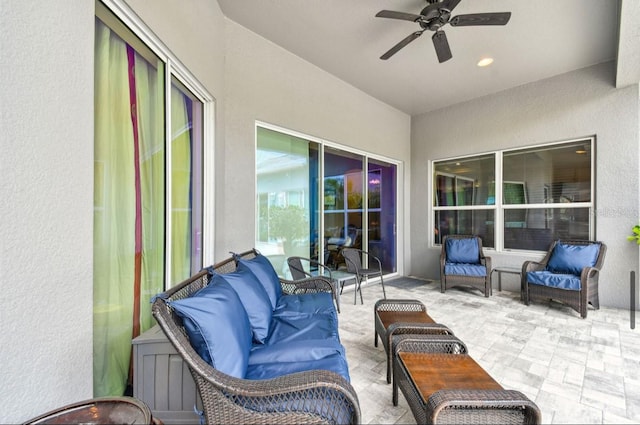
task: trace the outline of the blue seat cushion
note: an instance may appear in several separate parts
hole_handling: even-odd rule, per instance
[[[487,276],[487,270],[484,265],[473,264],[451,263],[445,263],[444,272],[445,275],[452,275],[475,276]]]
[[[272,316],[287,316],[314,315],[318,314],[323,315],[336,315],[337,313],[333,303],[332,295],[326,292],[312,293],[301,294],[281,295]]]
[[[345,355],[345,349],[339,341],[331,339],[308,339],[289,342],[285,344],[280,344],[266,345],[258,344],[253,346],[250,352],[248,363],[250,365],[255,365],[263,363],[276,363],[280,362],[285,363],[314,360],[318,360],[337,354]]]
[[[323,315],[321,319],[308,315],[303,316],[273,316],[271,324],[271,331],[269,337],[265,342],[266,345],[278,344],[304,340],[316,340],[329,339],[339,341],[337,318],[327,315]]]
[[[250,365],[247,367],[246,379],[252,379],[257,380],[274,378],[288,374],[313,370],[327,370],[337,373],[342,376],[348,381],[350,381],[347,362],[344,355],[337,352],[320,359],[292,362],[282,362],[278,361],[270,363],[262,363]]]
[[[192,347],[204,360],[218,370],[229,375],[239,378],[244,378],[247,368],[249,356],[252,345],[252,334],[248,316],[237,294],[228,283],[222,282],[215,285],[210,284],[190,297],[184,299],[168,302],[177,315],[181,317]]]
[[[447,238],[445,243],[446,257],[446,262],[451,263],[478,264],[480,259],[479,246],[476,238],[469,238],[461,239]]]
[[[270,299],[264,288],[257,279],[255,275],[248,269],[238,269],[231,273],[219,274],[215,272],[212,276],[212,284],[216,285],[222,282],[226,282],[235,290],[245,309],[250,322],[254,340],[259,343],[263,343],[269,334],[271,320],[273,311]]]
[[[562,289],[577,291],[581,290],[581,284],[580,277],[573,274],[568,274],[556,273],[549,271],[534,271],[532,272],[527,272],[527,281],[531,284],[541,285],[551,287]]]
[[[272,310],[275,310],[278,300],[282,294],[282,290],[279,278],[269,259],[263,255],[258,253],[253,259],[245,259],[239,258],[237,261],[237,270],[250,270],[262,285],[268,295],[272,305]]]
[[[547,270],[558,273],[568,273],[576,275],[580,275],[584,267],[591,267],[595,266],[599,253],[600,245],[596,243],[587,245],[573,245],[559,242],[555,246],[551,256],[547,264]]]

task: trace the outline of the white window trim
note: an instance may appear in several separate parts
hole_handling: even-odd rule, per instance
[[[369,159],[373,159],[383,161],[396,166],[396,267],[396,272],[388,275],[392,277],[397,275],[401,277],[404,273],[404,247],[405,243],[404,230],[405,211],[404,176],[404,163],[401,161],[362,150],[292,130],[262,121],[255,121],[254,134],[254,140],[256,144],[254,147],[254,153],[257,148],[257,133],[258,127],[264,128],[307,140],[319,144],[319,155],[324,158],[324,151],[326,147],[334,148],[362,156],[367,164]],[[320,234],[324,234],[324,217],[321,217],[319,225],[319,230]],[[319,192],[319,196],[324,193],[324,179],[320,179]],[[254,193],[256,192],[257,184],[257,172],[254,177]],[[324,176],[324,161],[321,161],[321,168],[320,173]],[[363,213],[367,212],[367,206],[364,206]],[[363,183],[363,187],[367,188],[367,185]],[[258,238],[256,233],[253,238]],[[320,198],[319,202],[323,202]],[[257,216],[255,220],[257,223]]]
[[[530,149],[564,145],[586,140],[591,146],[591,156],[590,160],[591,172],[590,188],[591,192],[591,202],[574,202],[570,206],[580,208],[589,208],[591,213],[589,223],[589,238],[595,241],[596,215],[592,212],[596,211],[596,135],[589,135],[560,141],[529,145],[515,148],[484,152],[461,156],[442,158],[428,161],[428,203],[430,211],[428,221],[429,228],[436,228],[434,211],[447,209],[464,210],[474,210],[491,209],[495,211],[494,219],[496,228],[495,248],[483,247],[483,249],[504,253],[520,253],[529,251],[523,250],[504,249],[504,233],[503,226],[504,216],[502,212],[509,209],[520,209],[522,205],[504,205],[502,201],[502,184],[495,186],[495,204],[490,206],[481,205],[469,206],[454,206],[442,207],[434,205],[434,163],[479,157],[485,155],[495,155],[495,172],[496,180],[502,182],[503,166],[503,158],[505,153]],[[534,204],[526,204],[528,208],[566,208],[568,204],[554,203]],[[441,248],[435,242],[435,235],[429,231],[429,246],[433,248]]]
[[[203,104],[203,203],[202,258],[203,264],[213,264],[215,257],[214,253],[215,229],[215,174],[214,169],[215,159],[214,155],[215,137],[215,99],[198,80],[140,18],[132,9],[121,0],[96,0],[102,3],[150,49],[164,62],[166,67],[165,78],[166,104],[171,104],[171,78],[174,77],[190,90],[195,97]],[[165,252],[165,285],[171,285],[171,262],[167,259],[171,258],[171,247],[167,244]],[[169,235],[171,231],[171,194],[169,190],[166,194],[166,231]],[[166,158],[171,158],[171,135],[166,133]],[[165,117],[167,128],[171,128],[171,112],[169,108],[165,108]],[[166,173],[166,187],[171,187],[171,173]]]

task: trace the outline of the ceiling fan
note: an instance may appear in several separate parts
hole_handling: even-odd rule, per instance
[[[374,16],[378,17],[396,19],[417,22],[422,29],[414,32],[402,40],[381,56],[380,59],[386,60],[417,38],[426,30],[434,31],[432,39],[439,62],[444,62],[452,58],[451,52],[445,32],[441,29],[444,25],[459,26],[500,25],[506,25],[511,17],[511,12],[464,14],[451,17],[452,10],[459,4],[461,0],[426,0],[428,4],[418,15],[409,13],[387,10],[382,10]]]

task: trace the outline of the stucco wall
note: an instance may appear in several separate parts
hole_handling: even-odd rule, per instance
[[[596,135],[596,238],[606,243],[608,247],[607,257],[600,278],[600,305],[629,308],[629,271],[638,269],[638,254],[635,247],[626,240],[632,226],[638,222],[639,189],[637,163],[640,145],[638,129],[638,84],[620,89],[614,89],[614,63],[604,63],[439,110],[414,118],[412,124],[412,212],[411,216],[413,235],[411,246],[413,251],[412,274],[439,279],[439,248],[428,248],[428,225],[425,211],[429,211],[429,201],[426,196],[429,179],[427,167],[428,161],[444,158],[559,141],[585,136]],[[529,256],[513,253],[491,252],[494,267],[502,265],[520,266]],[[520,290],[515,278],[507,287],[511,290]]]
[[[3,71],[0,99],[2,144],[0,190],[0,220],[0,280],[2,292],[0,299],[1,344],[0,355],[0,423],[18,423],[50,410],[93,396],[92,371],[93,367],[92,322],[93,294],[92,257],[93,235],[93,178],[94,2],[90,0],[56,0],[46,1],[3,0],[0,9],[0,59]],[[163,0],[130,0],[133,8],[214,97],[222,90],[224,66],[224,23],[217,1],[197,0],[186,3]],[[224,102],[218,101],[220,111]]]
[[[223,256],[230,250],[238,251],[252,247],[255,242],[255,121],[261,121],[322,139],[374,153],[405,162],[405,175],[409,175],[410,133],[410,116],[384,104],[311,64],[288,52],[232,21],[228,20],[225,83],[225,146],[216,152],[220,160],[216,175],[218,179],[217,206],[218,216],[216,240],[216,252]]]
[[[92,394],[92,260],[93,168],[93,54],[94,6],[92,2],[55,0],[45,2],[3,1],[0,10],[0,28],[2,75],[0,91],[2,117],[0,133],[2,142],[0,190],[0,239],[1,243],[0,262],[0,321],[2,328],[0,356],[0,423],[13,423]]]

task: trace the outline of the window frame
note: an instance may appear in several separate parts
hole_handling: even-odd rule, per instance
[[[432,160],[428,161],[429,183],[428,187],[429,207],[429,228],[435,229],[437,225],[436,220],[436,212],[444,210],[464,211],[469,210],[493,210],[495,222],[494,229],[494,247],[482,247],[497,252],[525,252],[529,251],[542,252],[542,250],[504,248],[505,234],[504,228],[505,220],[505,212],[509,210],[523,209],[527,210],[540,208],[549,209],[588,208],[588,238],[595,241],[596,217],[595,211],[596,205],[596,136],[592,135],[554,142],[531,145],[520,147]],[[528,150],[568,146],[580,142],[590,145],[590,180],[589,184],[590,196],[590,201],[537,203],[530,203],[525,189],[525,204],[505,203],[503,187],[504,183],[527,183],[520,181],[516,182],[504,179],[503,170],[504,156],[509,153]],[[494,188],[495,200],[494,204],[488,205],[458,205],[440,206],[437,201],[436,184],[436,175],[443,175],[442,171],[436,171],[437,164],[444,162],[473,160],[488,155],[495,155],[495,184]],[[436,242],[436,237],[433,232],[429,232],[429,246],[438,248],[442,245]]]
[[[99,17],[99,9],[104,8],[116,17],[124,27],[135,35],[143,43],[145,48],[153,52],[165,65],[164,85],[165,89],[165,105],[171,105],[171,95],[172,77],[191,92],[191,94],[201,102],[203,107],[202,168],[202,215],[201,256],[202,264],[210,264],[214,263],[215,219],[215,175],[214,170],[215,122],[216,110],[215,99],[197,79],[139,17],[122,0],[95,0],[95,16]],[[165,244],[165,254],[166,262],[164,284],[165,289],[180,282],[171,282],[171,269],[170,265],[171,251],[171,244]],[[169,235],[171,231],[172,198],[171,190],[166,190],[165,217],[166,221],[165,230]],[[171,133],[165,130],[165,152],[166,158],[172,158]],[[165,108],[165,122],[166,128],[171,128],[171,108]],[[165,184],[167,188],[172,187],[172,175],[168,171],[165,175]]]

